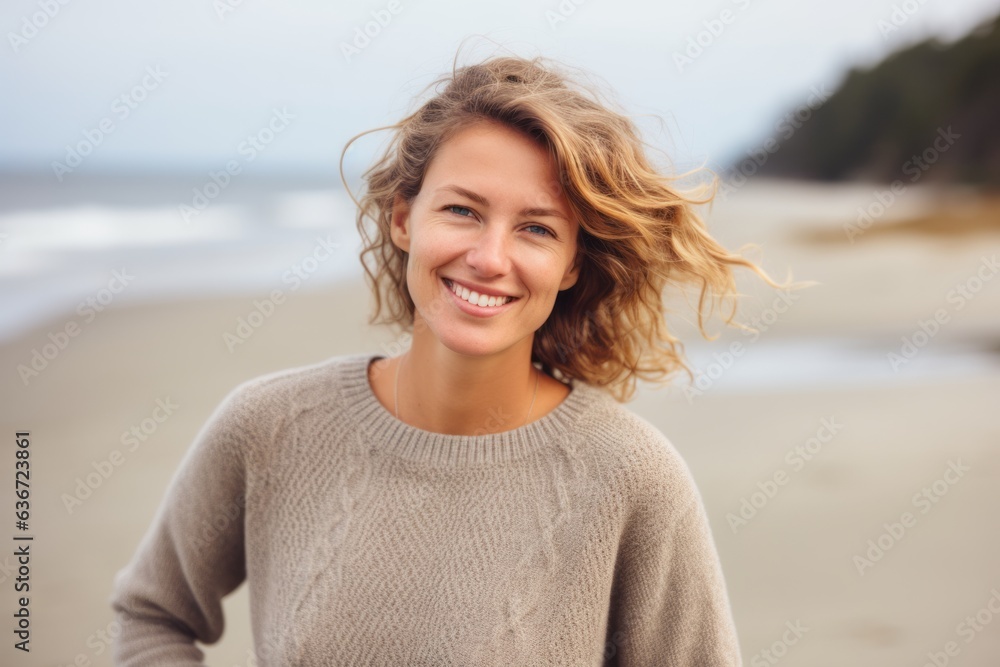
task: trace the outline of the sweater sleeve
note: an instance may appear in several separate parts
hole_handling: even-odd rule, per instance
[[[736,631],[723,575],[703,502],[687,465],[663,436],[652,461],[640,471],[637,498],[622,535],[613,589],[605,655],[607,664],[623,667],[742,667]]]
[[[112,649],[113,664],[125,666],[203,665],[204,653],[193,643],[197,640],[209,645],[219,640],[225,628],[221,600],[245,580],[244,531],[245,487],[248,452],[254,434],[243,384],[232,391],[213,412],[191,444],[169,484],[153,520],[129,563],[115,575],[110,602],[121,629]]]

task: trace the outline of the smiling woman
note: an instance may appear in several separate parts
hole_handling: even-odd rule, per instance
[[[578,91],[539,58],[501,57],[453,70],[443,90],[395,125],[395,139],[368,173],[357,220],[377,315],[387,306],[386,323],[412,330],[412,346],[393,359],[370,353],[343,355],[249,380],[232,391],[200,433],[174,480],[155,523],[129,566],[116,579],[113,603],[123,630],[114,651],[118,665],[200,663],[194,640],[213,643],[223,634],[222,598],[247,579],[257,659],[266,665],[741,665],[740,652],[724,579],[701,497],[685,462],[662,432],[620,404],[632,394],[635,377],[656,378],[686,367],[663,320],[663,291],[668,284],[700,283],[699,326],[707,297],[735,297],[732,268],[743,265],[778,286],[754,264],[716,244],[691,207],[700,200],[672,188],[672,180],[651,169],[631,121]]]
[[[416,322],[412,348],[407,354],[409,378],[403,376],[403,401],[390,409],[407,415],[406,421],[425,430],[448,433],[475,433],[490,405],[515,414],[525,413],[536,396],[530,389],[538,383],[542,399],[533,415],[539,418],[555,407],[569,391],[562,383],[529,366],[533,335],[548,319],[559,291],[571,288],[579,276],[578,225],[564,194],[546,188],[558,178],[549,153],[532,139],[502,123],[486,120],[466,125],[444,142],[425,172],[420,192],[408,201],[401,193],[395,194],[390,231],[394,245],[407,256],[406,286],[413,303]],[[428,378],[443,365],[491,380],[474,390],[456,391],[454,383],[425,382],[422,402],[412,390],[412,377]],[[389,390],[383,373],[373,377],[376,395],[387,399]]]

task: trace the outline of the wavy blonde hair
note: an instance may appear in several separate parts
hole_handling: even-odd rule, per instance
[[[415,307],[406,284],[407,253],[391,242],[390,227],[394,196],[399,194],[409,203],[419,194],[424,174],[441,145],[463,128],[484,121],[497,122],[524,133],[548,151],[557,166],[563,189],[579,224],[578,257],[582,262],[576,285],[559,292],[549,318],[535,334],[531,357],[550,375],[604,387],[621,403],[633,397],[636,377],[665,384],[679,368],[694,378],[683,357],[683,344],[667,329],[662,294],[667,285],[701,284],[697,310],[699,331],[711,341],[704,327],[705,309],[709,315],[716,300],[733,299],[733,308],[725,323],[747,330],[754,329],[734,321],[737,295],[732,269],[738,265],[753,270],[773,287],[782,287],[754,263],[718,245],[692,206],[713,200],[718,177],[707,186],[685,192],[672,185],[677,179],[658,173],[647,160],[636,127],[629,118],[605,107],[598,99],[568,86],[569,78],[541,57],[502,56],[459,68],[427,85],[446,87],[396,124],[357,134],[348,141],[341,156],[340,175],[350,194],[343,172],[343,155],[357,138],[385,128],[396,131],[381,157],[362,176],[367,188],[358,204],[356,225],[364,243],[360,258],[376,303],[368,323],[413,327]],[[366,217],[376,222],[372,234],[364,223]],[[374,269],[364,260],[373,255]],[[385,305],[388,317],[378,319]]]

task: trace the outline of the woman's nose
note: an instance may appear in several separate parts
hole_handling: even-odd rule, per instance
[[[486,225],[481,233],[477,235],[467,255],[467,261],[483,275],[489,276],[506,273],[510,270],[511,258],[510,254],[511,250],[510,244],[511,238],[509,231],[499,225]]]

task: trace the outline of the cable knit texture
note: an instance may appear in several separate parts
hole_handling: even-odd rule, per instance
[[[247,580],[256,665],[274,667],[334,665],[516,665],[741,666],[738,643],[722,572],[701,497],[686,464],[660,430],[597,387],[573,380],[571,393],[552,412],[516,429],[471,436],[432,433],[397,420],[375,397],[366,372],[374,354],[351,354],[254,378],[233,389],[202,427],[173,477],[151,525],[130,562],[115,576],[110,602],[122,629],[112,649],[117,666],[202,665],[205,656],[195,642],[212,645],[224,634],[222,599]]]

